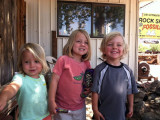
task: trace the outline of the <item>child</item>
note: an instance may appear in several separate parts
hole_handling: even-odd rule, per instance
[[[125,120],[125,116],[126,108],[125,109],[126,97],[128,100],[129,108],[128,106],[129,111],[127,114],[128,118],[132,117],[133,113],[133,94],[138,92],[137,89],[135,79],[133,75],[132,70],[125,64],[119,61],[124,57],[124,56],[127,52],[127,47],[124,40],[123,36],[118,32],[111,32],[104,37],[101,43],[100,49],[102,53],[102,56],[105,61],[100,64],[95,68],[93,78],[93,84],[91,89],[92,93],[92,107],[94,114],[95,119],[98,120]]]
[[[19,109],[19,120],[41,120],[48,115],[49,115],[48,109],[47,94],[46,83],[44,77],[41,73],[45,73],[48,71],[48,67],[45,58],[45,54],[43,49],[40,45],[33,43],[27,43],[21,48],[20,53],[18,59],[18,63],[19,73],[15,75],[14,74],[13,80],[10,84],[5,87],[0,94],[0,111],[2,111],[5,106],[6,105],[8,100],[9,100],[14,96],[16,95],[17,100]]]
[[[89,36],[87,32],[83,30],[75,30],[71,34],[67,43],[64,47],[63,52],[63,56],[60,57],[57,61],[53,69],[53,73],[52,80],[50,84],[49,93],[49,108],[50,114],[54,114],[54,120],[85,120],[86,118],[85,103],[84,99],[80,95],[82,91],[82,87],[83,77],[86,69],[91,67],[89,62],[91,55],[90,37]],[[57,112],[58,109],[62,109],[69,110],[69,114]]]

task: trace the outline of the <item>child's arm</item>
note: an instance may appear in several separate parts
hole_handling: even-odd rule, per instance
[[[94,115],[94,116],[96,120],[101,120],[99,119],[105,120],[105,119],[101,113],[99,112],[98,107],[98,94],[96,92],[92,92],[92,108]]]
[[[56,114],[57,104],[56,106],[55,98],[57,89],[58,81],[59,83],[59,78],[60,78],[57,74],[53,73],[51,82],[49,86],[49,110],[50,114]]]
[[[0,111],[2,111],[6,105],[9,100],[13,97],[15,96],[19,89],[21,85],[17,82],[15,81],[12,82],[3,89],[0,94]]]
[[[128,107],[129,111],[127,114],[127,118],[131,118],[133,114],[133,105],[134,95],[133,94],[129,94],[128,96],[127,94],[128,104],[129,109]]]

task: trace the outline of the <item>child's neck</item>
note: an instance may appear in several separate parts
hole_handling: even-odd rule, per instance
[[[78,62],[82,62],[82,59],[80,58],[73,57],[74,60]]]
[[[32,78],[33,78],[37,79],[41,77],[38,75],[40,74],[36,75],[33,76],[25,74],[28,76]]]
[[[107,63],[114,66],[120,66],[121,65],[120,60],[106,60]]]
[[[82,56],[74,55],[73,54],[73,59],[78,62],[82,62]]]

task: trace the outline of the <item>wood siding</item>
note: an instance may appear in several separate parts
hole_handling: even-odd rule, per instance
[[[46,54],[46,56],[52,55],[52,43],[51,38],[52,40],[51,21],[51,1],[53,2],[53,0],[30,0],[26,0],[26,17],[27,15],[26,22],[26,42],[31,42],[40,44],[44,49]],[[55,7],[53,10],[55,11]]]
[[[26,7],[25,9],[25,4],[23,0],[1,0],[0,3],[0,44],[0,86],[1,86],[11,81],[12,78],[15,71],[17,71],[17,57],[19,48],[25,43],[25,23],[24,18]]]
[[[17,20],[16,18],[17,22],[16,25],[16,29],[17,33],[16,31],[17,43],[17,55],[19,50],[26,42],[26,2],[25,4],[24,0],[17,0],[17,8],[16,6],[17,10]]]
[[[1,0],[0,3],[0,36],[0,86],[1,86],[10,81],[12,77],[14,69],[15,69],[14,62],[14,47],[15,43],[14,32],[15,25],[14,27],[15,22],[14,17],[16,12],[15,11],[15,6],[16,2],[13,0]]]

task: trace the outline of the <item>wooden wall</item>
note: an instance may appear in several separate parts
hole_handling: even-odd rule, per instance
[[[13,75],[16,70],[17,72],[17,57],[19,48],[25,43],[25,32],[26,31],[22,30],[22,26],[25,30],[25,25],[21,25],[25,23],[23,23],[20,21],[24,18],[21,17],[23,16],[25,11],[21,10],[24,6],[24,1],[22,0],[0,0],[0,40],[0,86],[1,86],[11,81]]]
[[[51,38],[52,40],[51,21],[51,9],[52,9],[56,10],[53,8],[51,8],[51,2],[55,2],[55,0],[25,0],[26,2],[26,31],[26,42],[32,42],[40,44],[44,49],[47,56],[50,55],[52,55],[52,43]]]
[[[25,0],[17,0],[17,7],[16,5],[17,12],[16,27],[16,31],[17,45],[17,55],[19,51],[19,50],[23,44],[24,45],[26,42],[26,2],[23,1]]]
[[[15,42],[14,31],[15,25],[14,27],[15,22],[14,18],[15,14],[15,6],[16,2],[13,0],[1,0],[0,3],[0,36],[0,86],[10,81],[12,77],[14,69],[15,69],[14,62],[14,51]]]

